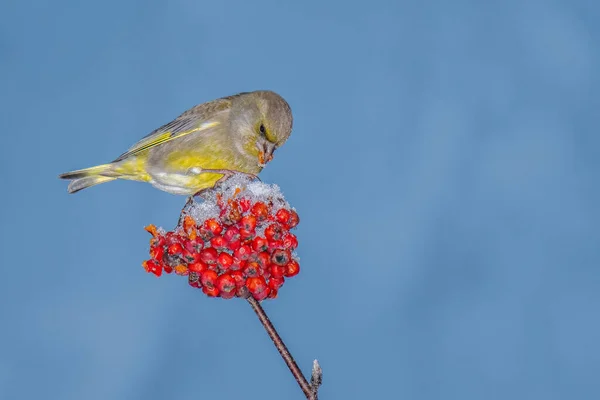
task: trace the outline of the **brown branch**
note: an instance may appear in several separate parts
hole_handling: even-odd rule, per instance
[[[322,374],[321,369],[316,360],[312,370],[311,384],[309,384],[284,343],[259,302],[250,295],[247,299],[253,309],[288,367],[308,400],[318,400],[317,391],[322,379]]]

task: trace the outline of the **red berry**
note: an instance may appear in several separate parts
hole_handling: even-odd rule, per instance
[[[197,273],[195,272],[190,271],[190,273],[188,276],[188,281],[189,285],[193,287],[198,288],[200,287],[199,277]]]
[[[234,279],[235,283],[238,288],[244,286],[245,282],[245,279],[242,271],[238,270],[234,270],[227,273]]]
[[[240,260],[247,260],[252,252],[252,250],[250,246],[246,245],[241,245],[234,253],[234,257]]]
[[[262,274],[261,275],[268,281],[270,278],[271,277],[270,268],[266,267],[268,268],[262,270]]]
[[[268,297],[271,291],[271,289],[267,286],[264,291],[257,293],[253,294],[253,296],[257,301],[261,301]]]
[[[240,208],[237,204],[237,202],[233,202],[227,214],[223,219],[225,224],[229,226],[233,225],[239,222],[242,217],[242,213]]]
[[[214,236],[218,235],[222,232],[223,228],[221,224],[215,219],[214,218],[210,218],[205,221],[203,225],[205,229],[212,233]]]
[[[163,269],[165,273],[169,274],[173,271],[173,267],[166,265],[162,267],[164,268]]]
[[[230,299],[236,296],[237,290],[237,288],[234,288],[232,291],[228,292],[221,291],[220,293],[220,297],[224,299]]]
[[[283,240],[278,240],[276,241],[270,241],[269,244],[269,250],[272,251],[279,249],[284,249],[284,244]]]
[[[259,253],[254,257],[255,261],[259,263],[262,268],[265,269],[268,265],[270,261],[270,256],[268,252],[262,252],[260,253]]]
[[[214,235],[208,230],[203,226],[199,229],[198,237],[203,241],[209,241]]]
[[[228,200],[229,207],[232,209],[240,209],[239,200],[235,199],[237,200],[229,199],[231,200]],[[235,198],[235,193],[234,196]]]
[[[271,256],[271,262],[276,265],[280,265],[283,266],[289,263],[291,259],[291,255],[289,251],[290,250],[286,250],[278,249],[273,252]]]
[[[261,252],[267,250],[268,248],[268,243],[267,239],[259,236],[258,236],[253,239],[251,246],[252,244],[252,249],[257,252]]]
[[[216,283],[218,276],[218,275],[215,271],[211,270],[206,270],[201,273],[200,278],[201,284],[205,287],[214,287]]]
[[[277,289],[281,287],[284,283],[285,279],[284,277],[276,277],[272,276],[269,280],[268,284],[271,289]]]
[[[211,246],[215,248],[216,249],[220,250],[224,249],[227,245],[227,243],[226,239],[222,236],[214,236],[210,241]]]
[[[172,243],[174,244],[169,245],[167,250],[168,254],[173,256],[175,255],[179,255],[183,252],[183,248],[181,244],[177,243]]]
[[[256,262],[248,262],[245,268],[244,269],[244,275],[248,277],[251,277],[260,275],[261,269],[260,265]]]
[[[227,243],[235,242],[235,241],[239,240],[240,237],[239,233],[239,229],[235,227],[229,227],[225,233],[224,232],[223,237]]]
[[[294,260],[291,260],[286,266],[286,271],[285,275],[286,277],[290,277],[294,276],[298,274],[300,270],[300,267],[298,262]]]
[[[242,227],[242,228],[239,229],[240,236],[242,240],[252,239],[255,235],[255,230],[253,229],[247,229]]]
[[[283,209],[278,210],[276,214],[275,215],[276,220],[280,223],[285,226],[287,226],[290,218],[290,213],[287,209],[281,208]]]
[[[196,239],[192,239],[184,241],[184,246],[186,250],[192,253],[198,253],[204,247],[204,243],[201,239],[197,238]]]
[[[162,262],[164,254],[164,247],[160,246],[156,246],[151,248],[150,253],[151,257],[155,260],[159,262]]]
[[[202,289],[203,293],[210,297],[218,297],[219,295],[219,289],[215,286],[210,287],[204,286]]]
[[[246,286],[255,299],[261,300],[267,297],[270,291],[270,289],[266,283],[265,279],[261,276],[256,277],[249,277],[246,281]]]
[[[233,256],[225,252],[221,252],[218,257],[217,262],[219,266],[223,269],[229,269],[233,264],[234,259]]]
[[[200,260],[207,264],[215,264],[217,260],[218,254],[217,250],[214,248],[211,247],[203,249],[200,253]]]
[[[282,236],[283,230],[280,224],[275,223],[270,225],[266,228],[264,233],[266,238],[269,242],[281,240]]]
[[[157,236],[159,237],[154,237],[150,240],[151,246],[162,247],[164,247],[166,244],[166,240],[164,236]]]
[[[230,298],[234,297],[237,289],[235,279],[231,275],[227,274],[222,274],[217,280],[216,286],[219,290],[222,298]]]
[[[250,277],[246,279],[246,281],[245,285],[251,293],[255,291],[262,289],[267,286],[266,281],[261,277]]]
[[[194,263],[200,261],[200,254],[197,252],[190,252],[186,250],[184,250],[183,257],[186,262],[187,260],[187,263]]]
[[[290,216],[288,220],[288,227],[291,229],[297,226],[299,222],[299,217],[296,211],[292,210],[290,212]]]
[[[259,221],[264,221],[262,220],[268,219],[267,218],[269,214],[269,209],[265,203],[261,202],[257,202],[252,206],[251,213],[255,216],[256,216]]]
[[[165,244],[170,245],[174,243],[178,243],[180,239],[178,235],[177,235],[173,232],[167,232],[164,237],[165,239]]]
[[[202,273],[203,271],[207,270],[208,267],[207,264],[201,261],[197,261],[188,265],[189,270],[192,272]]]
[[[291,229],[298,225],[299,221],[298,214],[293,210],[281,209],[276,212],[275,218],[278,222],[285,226],[289,229]]]
[[[282,244],[283,248],[295,250],[298,246],[298,242],[297,238],[294,234],[290,233],[289,233],[284,236]]]
[[[159,265],[153,260],[148,260],[143,263],[143,266],[146,271],[154,274],[157,276],[161,276],[162,272],[162,267]]]
[[[247,198],[241,198],[239,201],[240,209],[241,207],[242,212],[246,212],[250,209],[251,205],[251,201]]]
[[[233,263],[231,267],[232,270],[243,270],[245,267],[247,263],[247,260],[241,260],[237,258],[234,257],[234,259]]]
[[[274,289],[270,287],[270,291],[268,297],[269,298],[277,298],[278,293],[278,289]]]
[[[257,220],[256,216],[252,215],[246,215],[241,219],[240,223],[240,227],[245,229],[248,230],[253,230],[255,229],[257,224]]]
[[[285,275],[286,271],[286,266],[285,266],[273,264],[270,266],[271,278],[272,279],[276,279],[281,278]]]
[[[233,251],[234,251],[240,248],[241,244],[241,242],[238,238],[238,240],[228,243],[227,248]]]

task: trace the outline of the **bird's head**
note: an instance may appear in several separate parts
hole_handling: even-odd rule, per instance
[[[231,133],[239,136],[238,149],[246,155],[256,160],[260,168],[273,159],[274,151],[286,142],[292,132],[293,119],[290,106],[280,95],[271,91],[257,91],[241,94],[233,99],[230,117]]]

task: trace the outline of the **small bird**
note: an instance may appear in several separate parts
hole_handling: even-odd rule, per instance
[[[290,106],[281,96],[272,91],[256,91],[241,93],[200,104],[186,111],[175,119],[150,133],[111,163],[61,174],[59,178],[72,180],[68,187],[68,192],[73,193],[98,184],[120,179],[148,182],[158,189],[177,195],[193,195],[213,187],[220,181],[238,172],[256,176],[273,157],[274,151],[286,142],[292,131],[293,119]]]

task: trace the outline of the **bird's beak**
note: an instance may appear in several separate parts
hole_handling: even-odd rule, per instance
[[[263,167],[269,162],[273,159],[274,155],[275,147],[275,145],[271,143],[267,143],[269,144],[264,144],[262,149],[260,150],[259,155],[259,164],[262,168]]]

